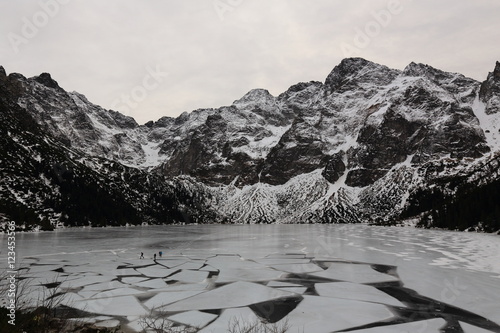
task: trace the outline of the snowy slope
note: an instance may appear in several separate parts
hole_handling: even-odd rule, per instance
[[[484,103],[477,96],[472,105],[472,109],[480,124],[481,128],[484,132],[486,137],[486,141],[488,145],[492,151],[500,151],[500,116],[498,113],[490,114],[486,114],[486,107]]]

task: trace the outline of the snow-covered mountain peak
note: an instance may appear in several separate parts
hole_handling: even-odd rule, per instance
[[[309,82],[302,82],[295,84],[291,86],[284,92],[278,96],[278,99],[282,100],[283,99],[289,99],[300,93],[308,92],[306,91],[312,92],[322,87],[323,85],[324,84],[318,81],[311,81]]]
[[[342,92],[358,87],[364,84],[379,86],[387,85],[400,74],[400,70],[391,69],[386,66],[382,65],[360,58],[348,58],[341,61],[341,63],[335,67],[327,77],[324,84],[334,91],[338,90]]]
[[[148,121],[143,125],[149,128],[158,127],[166,127],[170,126],[173,122],[177,120],[180,123],[188,114],[187,112],[183,112],[178,118],[176,118],[165,116],[160,118],[156,121]]]
[[[428,74],[436,71],[436,69],[426,64],[411,62],[410,64],[406,66],[403,70],[403,75],[408,76],[427,76]]]
[[[277,107],[276,102],[276,98],[270,94],[269,90],[263,89],[253,89],[247,93],[241,98],[233,102],[233,105],[239,109],[244,110],[252,111],[258,109],[268,112],[276,111]]]
[[[464,76],[464,75],[457,73],[446,72],[425,64],[411,62],[403,71],[401,75],[411,77],[421,77],[427,79],[438,87],[447,91],[454,95],[458,99],[468,98],[468,102],[471,103],[474,97],[473,92],[480,83],[475,80]]]
[[[267,89],[258,88],[254,89],[253,89],[248,92],[241,98],[233,102],[234,105],[245,104],[252,102],[257,102],[261,100],[274,99],[274,98]]]

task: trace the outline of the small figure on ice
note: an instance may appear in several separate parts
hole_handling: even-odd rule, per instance
[[[153,258],[155,262],[156,260],[156,253],[154,253],[154,257]]]
[[[144,259],[144,255],[143,252],[141,252],[140,257],[140,259]]]
[[[162,251],[159,251],[159,256],[161,259],[163,252]]]

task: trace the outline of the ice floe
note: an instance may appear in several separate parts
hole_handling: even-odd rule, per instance
[[[168,319],[174,322],[182,324],[188,326],[197,328],[201,328],[207,326],[211,322],[218,318],[218,315],[197,311],[188,311],[168,317]]]
[[[280,287],[279,290],[286,291],[298,294],[302,294],[306,292],[307,288],[308,287]]]
[[[382,305],[357,301],[315,296],[303,296],[304,298],[300,304],[287,316],[289,324],[293,327],[305,332],[324,333],[360,326],[389,319],[393,317],[393,313],[386,307]]]
[[[60,288],[63,289],[77,288],[94,284],[105,282],[109,282],[115,278],[116,277],[110,276],[86,276],[88,277],[83,277],[78,279],[72,280],[68,280],[61,283]]]
[[[367,302],[379,303],[389,305],[400,307],[406,306],[396,299],[377,289],[375,287],[347,282],[333,282],[331,283],[316,283],[315,288],[318,294],[321,296],[362,301]]]
[[[270,288],[259,284],[247,282],[235,282],[210,291],[205,292],[187,299],[172,304],[165,307],[165,311],[178,311],[201,310],[219,309],[240,307],[281,298],[294,297],[294,293],[279,290],[274,288]]]
[[[109,320],[100,321],[96,322],[95,325],[96,327],[111,328],[117,327],[120,323],[120,321],[115,319],[107,319]]]
[[[218,283],[225,283],[241,281],[252,281],[256,282],[261,281],[266,281],[275,279],[279,279],[281,276],[285,274],[284,272],[264,267],[260,269],[255,269],[233,268],[221,269],[221,270],[216,281]]]
[[[459,322],[462,329],[463,329],[464,333],[488,333],[492,331],[490,330],[484,329],[479,327],[468,324],[463,322]]]
[[[280,281],[271,281],[266,285],[269,287],[300,287],[303,285],[292,283]]]
[[[439,333],[443,331],[439,330],[446,325],[446,321],[440,318],[438,319],[424,320],[401,324],[389,325],[357,330],[351,331],[353,333],[416,333],[420,332],[431,333]]]
[[[170,291],[168,292],[163,292],[159,293],[150,299],[145,302],[144,304],[147,308],[152,309],[164,307],[164,306],[193,296],[201,293],[203,291]]]
[[[277,264],[270,266],[273,268],[277,270],[298,274],[317,272],[323,271],[324,270],[320,267],[312,263],[295,263],[293,264]]]
[[[167,277],[169,275],[173,273],[178,270],[176,270],[167,268],[159,265],[154,265],[156,266],[152,266],[140,268],[136,268],[136,274],[139,273],[145,276],[154,278],[158,277],[159,278]]]
[[[131,277],[125,277],[121,278],[122,283],[131,284],[142,282],[146,280],[148,280],[148,278],[143,276],[135,276]]]
[[[154,289],[158,289],[167,287],[167,283],[162,279],[158,279],[160,278],[156,279],[152,279],[140,282],[137,282],[133,284],[136,286],[146,288]]]
[[[136,289],[130,288],[117,288],[115,289],[107,290],[93,295],[92,298],[96,299],[99,298],[107,298],[119,296],[134,295],[142,294],[143,292]],[[80,296],[83,293],[79,292]]]
[[[116,280],[109,280],[111,281],[90,284],[86,286],[85,285],[82,291],[96,291],[96,292],[116,289],[123,288],[127,287],[127,285],[120,282]]]
[[[115,297],[96,299],[89,299],[74,301],[71,306],[80,310],[92,313],[102,314],[112,316],[127,316],[131,315],[138,316],[143,316],[148,314],[148,312],[138,300],[133,296],[119,296]]]
[[[228,309],[224,310],[220,316],[211,324],[199,331],[199,333],[227,332],[231,325],[235,323],[236,321],[242,324],[249,323],[254,323],[260,321],[260,318],[256,316],[254,312],[250,308],[246,307],[240,307],[242,308]]]
[[[183,270],[178,273],[172,275],[168,277],[167,281],[174,280],[172,281],[177,281],[187,283],[197,283],[202,282],[208,277],[209,273],[209,272],[202,271],[188,270]]]
[[[396,277],[376,271],[369,265],[361,264],[333,263],[327,270],[317,273],[313,273],[310,275],[335,280],[337,280],[358,283],[377,283],[399,281]]]

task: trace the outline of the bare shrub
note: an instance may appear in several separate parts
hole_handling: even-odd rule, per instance
[[[289,331],[289,325],[288,320],[284,320],[283,322],[279,323],[267,323],[256,320],[250,322],[246,321],[242,318],[234,318],[229,322],[228,329],[228,333],[284,333]]]
[[[153,308],[148,315],[141,318],[140,323],[144,333],[194,333],[198,331],[197,329],[189,327],[183,326],[176,326],[176,324],[168,320],[167,315],[165,312]]]

